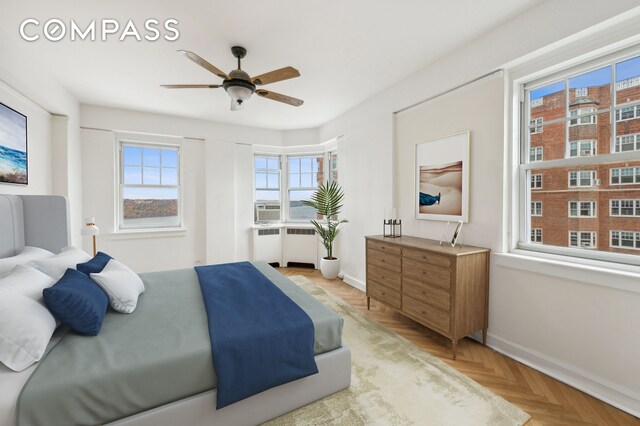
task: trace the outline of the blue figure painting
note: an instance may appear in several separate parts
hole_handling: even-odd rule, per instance
[[[440,204],[441,194],[439,192],[437,196],[435,196],[421,192],[419,194],[419,201],[421,206],[428,206],[436,204]]]

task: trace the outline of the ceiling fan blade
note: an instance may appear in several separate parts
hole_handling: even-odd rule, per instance
[[[228,75],[202,58],[196,54],[192,52],[184,50],[178,50],[178,52],[184,53],[186,57],[197,64],[223,79],[229,79]]]
[[[266,98],[277,101],[285,103],[297,107],[303,104],[305,101],[298,99],[285,95],[261,89],[255,92],[260,96]]]
[[[259,75],[250,79],[254,84],[259,86],[293,78],[301,76],[298,70],[290,66]]]
[[[217,88],[222,87],[221,85],[203,84],[174,84],[170,85],[161,85],[161,87],[171,89],[183,89],[202,88]]]

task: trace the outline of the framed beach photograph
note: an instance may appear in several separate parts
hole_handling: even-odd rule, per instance
[[[446,221],[459,221],[468,222],[469,212],[469,153],[470,131],[431,141],[416,144],[415,153],[416,162],[415,167],[416,180],[415,189],[416,219],[424,219]]]
[[[24,185],[28,185],[27,141],[27,117],[4,104],[0,103],[0,183],[20,184]]]

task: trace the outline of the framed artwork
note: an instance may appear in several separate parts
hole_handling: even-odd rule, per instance
[[[431,141],[416,144],[415,153],[415,210],[417,219],[424,219],[446,221],[459,221],[468,222],[469,212],[469,153],[470,131]]]
[[[27,148],[27,117],[24,115],[1,103],[0,104],[0,183],[20,184],[27,185],[28,181]]]

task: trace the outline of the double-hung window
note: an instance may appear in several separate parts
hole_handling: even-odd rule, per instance
[[[280,157],[268,155],[254,155],[254,167],[255,189],[254,200],[257,202],[265,202],[280,203]]]
[[[596,217],[596,201],[569,201],[569,217]]]
[[[288,198],[288,219],[292,221],[304,221],[316,219],[317,215],[315,209],[305,205],[303,201],[309,200],[319,184],[323,184],[324,175],[323,171],[324,163],[324,155],[306,155],[302,156],[287,156],[288,182],[287,194]]]
[[[522,112],[520,119],[519,171],[518,224],[518,248],[561,255],[640,265],[640,251],[630,250],[640,248],[640,56],[638,47],[561,70],[554,69],[552,74],[532,81],[521,80],[520,103],[516,109]],[[604,239],[609,235],[610,242],[598,245],[597,235]],[[598,204],[609,207],[597,211]],[[542,217],[542,204],[546,212]]]
[[[120,230],[159,228],[177,228],[182,225],[180,199],[181,192],[180,183],[180,145],[155,144],[120,140],[119,145],[119,215],[118,226]]]

